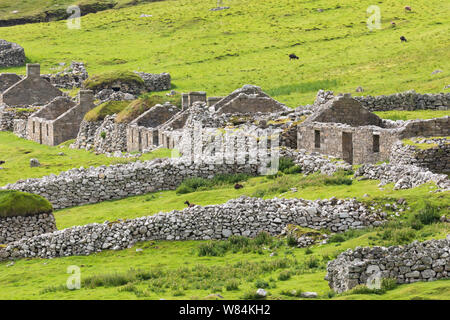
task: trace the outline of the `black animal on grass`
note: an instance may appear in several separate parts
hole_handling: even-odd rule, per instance
[[[235,184],[234,188],[237,190],[244,188],[244,186],[238,183],[236,184]]]
[[[401,42],[407,42],[407,39],[403,36],[400,37]]]
[[[197,206],[196,205],[189,202],[190,201],[185,201],[184,204],[185,204],[190,208]]]
[[[0,165],[5,164],[5,161],[0,160]]]
[[[289,54],[290,61],[291,60],[298,60],[299,58],[299,57],[292,53],[293,54]]]

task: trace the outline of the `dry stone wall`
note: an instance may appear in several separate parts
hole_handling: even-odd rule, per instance
[[[412,145],[404,144],[400,141],[393,145],[391,152],[390,159],[390,164],[413,165],[424,168],[436,173],[450,173],[450,141],[444,138],[442,139],[426,139],[432,143],[436,144],[436,146],[430,148],[422,149]]]
[[[163,91],[171,89],[171,77],[169,73],[154,74],[141,72],[134,72],[141,77],[144,82],[145,88],[146,91],[150,92],[159,91]]]
[[[37,179],[29,179],[5,186],[4,189],[18,190],[40,195],[46,198],[52,203],[54,208],[58,209],[115,199],[119,199],[161,190],[174,190],[184,179],[196,177],[211,178],[218,174],[246,173],[255,176],[258,172],[258,165],[242,164],[221,164],[217,165],[201,163],[185,163],[179,159],[156,159],[158,160],[117,165],[74,169],[64,172],[57,176],[52,175]]]
[[[423,168],[412,165],[389,164],[385,163],[379,165],[375,165],[367,164],[363,165],[357,169],[354,176],[360,179],[365,179],[380,180],[380,185],[382,186],[390,183],[394,183],[394,189],[406,189],[413,188],[426,183],[431,182],[435,183],[439,188],[445,190],[450,189],[450,181],[446,174],[436,174]]]
[[[0,244],[10,243],[22,239],[27,239],[41,234],[53,232],[57,230],[56,228],[55,219],[52,213],[43,213],[38,215],[28,216],[4,217],[0,217]]]
[[[362,105],[363,107],[372,112],[379,111],[402,110],[423,110],[427,109],[432,110],[448,110],[450,105],[450,93],[444,93],[432,94],[428,93],[424,94],[417,93],[413,90],[405,92],[390,95],[370,96],[355,96],[354,99],[358,100]],[[334,98],[334,93],[330,91],[319,90],[314,105],[319,106],[326,103]]]
[[[0,39],[0,67],[12,67],[21,66],[25,65],[26,58],[24,48],[17,44]]]
[[[127,128],[127,123],[119,123],[115,122],[117,114],[106,116],[104,120],[100,121],[89,121],[83,120],[75,142],[71,146],[71,148],[80,149],[93,150],[99,153],[109,153],[119,151],[126,151],[127,143],[127,136],[126,132]]]
[[[0,131],[14,131],[14,120],[22,120],[26,122],[28,117],[33,113],[40,109],[37,107],[30,107],[26,109],[11,108],[4,106],[0,106]]]
[[[339,255],[335,260],[328,262],[326,280],[328,280],[330,288],[339,293],[349,290],[358,285],[366,285],[370,277],[390,278],[396,279],[398,284],[407,283],[411,283],[419,281],[430,281],[450,278],[450,234],[446,239],[421,242],[415,241],[410,244],[403,246],[379,247],[358,247],[353,250],[350,249]]]
[[[83,120],[80,125],[80,128],[77,137],[75,141],[70,148],[91,150],[94,145],[94,141],[96,130],[102,125],[103,121],[89,121]]]
[[[84,64],[85,63],[79,62],[75,62],[73,61],[68,68],[62,71],[55,74],[50,74],[42,75],[42,77],[48,81],[54,86],[61,89],[66,89],[81,88],[82,84],[89,76]]]
[[[28,257],[50,258],[63,256],[86,255],[108,249],[118,250],[127,248],[140,241],[161,240],[194,240],[225,239],[233,235],[239,235],[253,237],[262,231],[266,231],[273,235],[280,234],[288,223],[318,229],[323,228],[338,232],[350,229],[358,229],[373,225],[377,226],[385,220],[385,213],[378,211],[370,211],[360,203],[354,200],[340,200],[334,199],[313,201],[298,199],[276,199],[266,200],[255,198],[241,197],[220,205],[214,205],[203,207],[197,206],[179,211],[173,211],[130,220],[74,227],[11,243],[6,248],[0,249],[0,260]]]
[[[115,122],[116,117],[115,113],[114,115],[106,116],[104,120],[100,126],[96,130],[94,136],[94,143],[93,147],[96,152],[103,153],[119,151],[126,151],[127,147],[127,136],[126,132],[127,128],[127,123],[119,123]]]

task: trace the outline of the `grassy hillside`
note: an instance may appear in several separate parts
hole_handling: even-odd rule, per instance
[[[330,290],[324,278],[326,271],[326,263],[348,248],[370,245],[381,237],[382,233],[375,231],[363,233],[354,233],[347,241],[316,246],[309,250],[289,247],[283,239],[269,238],[267,242],[248,251],[228,252],[220,256],[203,256],[199,253],[201,247],[206,245],[207,241],[155,241],[137,244],[132,248],[119,251],[107,251],[89,256],[81,256],[50,259],[21,259],[12,266],[7,267],[8,262],[0,262],[0,299],[163,299],[216,299],[211,294],[219,294],[226,299],[252,299],[252,295],[258,287],[265,287],[269,294],[268,299],[299,299],[291,295],[292,289],[298,292],[313,291],[318,293],[320,299],[400,299],[404,300],[417,299],[449,299],[450,280],[445,280],[407,285],[402,285],[381,295],[375,294],[354,295],[350,293],[336,296]],[[70,291],[64,287],[68,277],[67,270],[68,266],[77,266],[81,268],[82,289]],[[424,228],[420,233],[423,239],[442,238],[449,232],[448,225],[438,224]]]
[[[64,21],[2,28],[2,38],[19,43],[25,47],[29,61],[42,63],[44,73],[62,61],[80,60],[86,62],[91,74],[114,70],[137,70],[151,72],[171,72],[176,91],[205,90],[210,95],[224,95],[247,83],[258,85],[276,98],[292,107],[312,102],[316,92],[320,88],[354,93],[357,86],[365,88],[364,94],[386,94],[413,89],[419,92],[440,92],[450,81],[450,46],[448,41],[450,4],[439,0],[416,1],[412,4],[413,12],[405,12],[403,3],[392,0],[376,2],[381,9],[382,29],[371,31],[365,26],[369,15],[365,11],[374,1],[338,1],[334,0],[302,1],[283,0],[277,1],[225,0],[224,5],[230,6],[230,10],[208,11],[217,3],[198,0],[174,0],[139,5],[118,10],[110,10],[83,17],[81,30],[67,30]],[[295,53],[301,59],[289,61],[289,53]],[[24,68],[13,68],[5,71],[24,72]],[[409,40],[402,44],[399,38],[403,35]],[[139,18],[143,13],[153,15],[149,18]],[[444,72],[431,75],[437,68]],[[392,28],[390,21],[395,21],[397,26]]]
[[[362,85],[365,95],[387,94],[414,89],[418,92],[441,92],[450,82],[450,45],[448,38],[450,27],[450,3],[434,0],[419,0],[407,4],[392,0],[371,1],[305,0],[223,0],[223,6],[231,6],[229,10],[209,11],[218,4],[215,0],[171,0],[155,2],[144,0],[17,1],[0,0],[0,20],[45,15],[50,11],[63,9],[69,4],[115,3],[117,8],[84,16],[81,30],[69,30],[63,21],[0,28],[0,37],[24,45],[29,62],[41,63],[43,73],[60,71],[59,62],[85,61],[90,75],[137,71],[172,74],[173,89],[180,92],[203,90],[210,96],[225,95],[247,83],[259,85],[270,95],[292,107],[312,102],[319,88],[356,94],[355,89]],[[139,217],[184,208],[186,200],[199,205],[219,204],[242,195],[266,198],[276,197],[315,199],[354,197],[370,206],[382,207],[391,219],[385,226],[349,232],[331,238],[329,242],[306,249],[291,247],[286,239],[278,237],[261,237],[242,247],[230,247],[230,241],[153,241],[137,244],[132,248],[119,251],[106,251],[88,256],[79,256],[50,259],[21,259],[12,264],[8,261],[0,262],[0,299],[216,299],[218,294],[227,299],[252,299],[257,288],[263,287],[269,292],[268,299],[297,299],[301,291],[316,291],[321,299],[385,299],[389,300],[450,299],[450,280],[400,285],[382,294],[360,294],[353,292],[337,295],[331,292],[325,279],[326,264],[344,250],[361,246],[406,244],[414,240],[441,239],[450,233],[450,224],[437,221],[422,223],[419,216],[427,213],[428,205],[440,215],[450,216],[450,192],[435,193],[436,186],[429,183],[413,189],[393,190],[392,183],[379,188],[379,180],[349,181],[350,176],[325,177],[317,173],[307,176],[297,173],[275,177],[254,177],[242,182],[244,188],[236,191],[231,184],[212,185],[187,194],[167,191],[60,210],[54,213],[58,229],[91,223]],[[15,137],[12,133],[0,132],[0,160],[7,160],[0,172],[0,186],[22,179],[42,176],[81,166],[86,167],[128,162],[136,159],[119,159],[68,148],[69,142],[57,147],[49,147]],[[118,119],[125,122],[157,103],[168,100],[164,93],[143,96],[125,108],[123,104],[102,105],[87,116],[94,120],[122,110]],[[449,111],[427,111],[378,111],[379,117],[396,120],[424,119],[449,115]],[[65,286],[68,266],[81,267],[82,290],[68,291]],[[380,30],[369,31],[366,25],[368,7],[375,4],[381,8],[382,26]],[[401,198],[406,200],[405,210],[396,216],[386,204],[396,202]],[[170,156],[170,150],[164,149],[142,156],[141,160]],[[38,158],[42,167],[29,168],[30,158]],[[0,68],[0,72],[25,72],[25,68]],[[177,94],[169,100],[178,106],[180,98]],[[301,59],[289,61],[289,53],[295,53]],[[412,12],[405,12],[404,5],[412,5]],[[399,42],[402,35],[408,39],[407,43]],[[153,17],[141,18],[142,13]]]
[[[261,177],[253,178],[244,183],[244,189],[238,191],[226,186],[179,196],[170,191],[56,211],[55,216],[59,228],[93,222],[112,221],[118,218],[124,219],[182,208],[185,197],[202,205],[222,202],[243,194],[252,194],[259,190],[266,190],[266,197],[281,196],[314,199],[335,196],[341,198],[354,196],[363,201],[381,204],[402,198],[406,200],[408,209],[386,226],[344,233],[341,238],[331,239],[328,244],[314,246],[308,250],[290,247],[286,239],[273,237],[252,241],[248,247],[232,249],[216,256],[206,254],[227,243],[224,241],[215,242],[203,241],[153,241],[136,244],[133,248],[119,251],[108,251],[84,257],[80,256],[51,259],[21,259],[11,266],[6,262],[0,262],[0,299],[215,299],[214,294],[219,294],[226,299],[251,299],[257,287],[265,287],[269,294],[268,299],[299,299],[290,292],[317,291],[320,299],[449,299],[449,280],[401,285],[383,294],[354,294],[350,292],[340,295],[332,294],[325,279],[327,261],[333,259],[341,252],[357,246],[405,244],[414,240],[440,239],[450,232],[450,224],[437,222],[414,229],[411,218],[421,209],[421,199],[426,197],[430,204],[441,207],[440,214],[448,214],[450,198],[447,193],[428,193],[432,185],[406,190],[392,190],[392,184],[378,189],[376,181],[356,181],[350,186],[327,186],[313,182],[319,177],[305,178],[299,174],[272,179]],[[81,268],[82,290],[69,291],[65,287],[67,276],[67,267],[75,265]],[[295,193],[282,190],[294,186],[300,189]],[[363,193],[370,193],[370,198],[363,197]]]
[[[7,23],[9,22],[16,23],[21,20],[30,21],[55,21],[65,17],[69,16],[66,11],[69,6],[76,5],[80,7],[82,16],[87,12],[95,12],[105,10],[109,8],[119,8],[132,5],[139,3],[158,1],[159,0],[75,0],[38,0],[28,1],[2,0],[0,3],[0,21]]]
[[[243,194],[268,198],[279,196],[312,199],[336,197],[340,198],[353,197],[376,206],[394,202],[401,198],[407,201],[406,211],[386,226],[358,231],[351,231],[325,245],[318,245],[308,249],[291,248],[285,239],[271,238],[247,248],[232,250],[218,256],[204,256],[202,248],[220,246],[225,242],[213,243],[202,241],[185,241],[177,242],[155,241],[136,244],[133,248],[119,251],[108,251],[84,257],[79,256],[51,259],[20,259],[12,265],[8,262],[0,262],[0,299],[215,299],[211,294],[219,294],[227,299],[251,299],[257,287],[264,286],[269,293],[269,299],[299,299],[290,292],[317,291],[320,299],[449,299],[448,293],[450,284],[449,280],[400,286],[383,294],[353,294],[335,295],[329,289],[324,277],[326,273],[326,263],[344,250],[358,246],[404,244],[414,240],[439,239],[450,233],[449,223],[433,223],[417,228],[412,219],[421,210],[424,199],[439,210],[440,215],[449,214],[450,200],[449,193],[429,193],[437,187],[430,184],[407,190],[392,190],[392,184],[379,188],[377,181],[355,181],[351,184],[328,185],[320,174],[315,174],[305,177],[299,173],[275,178],[265,177],[252,178],[243,183],[244,189],[236,190],[230,185],[213,187],[192,193],[179,195],[174,191],[160,192],[114,201],[65,209],[55,212],[58,229],[82,224],[132,218],[185,207],[183,203],[186,199],[194,203],[202,205],[222,203]],[[82,274],[82,289],[74,291],[64,289],[67,278],[67,266],[80,266]],[[51,156],[59,149],[37,145],[28,141],[12,139],[13,143],[19,147],[28,142],[30,151],[37,152],[43,160]],[[81,154],[80,164],[95,155],[72,149],[73,155]],[[71,162],[63,157],[59,165],[70,166]],[[13,138],[8,134],[2,133],[3,138]],[[21,173],[24,177],[30,175],[30,171]],[[49,170],[57,170],[57,167],[51,166]],[[18,158],[16,162],[28,162]],[[290,191],[294,186],[298,191]]]

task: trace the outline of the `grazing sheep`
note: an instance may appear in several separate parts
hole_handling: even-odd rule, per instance
[[[191,204],[189,201],[185,201],[184,204],[185,204],[190,208],[197,206],[195,204]]]
[[[391,26],[395,28],[396,27],[396,23],[392,21],[391,24]]]
[[[407,39],[403,36],[400,37],[401,42],[407,42]]]
[[[5,164],[5,161],[0,160],[0,165]]]
[[[407,11],[412,11],[412,8],[409,6],[405,6],[404,10],[405,9]]]
[[[240,184],[237,183],[237,185],[236,183],[234,187],[236,190],[244,188],[244,186]]]
[[[294,54],[289,54],[289,56],[290,60],[297,59],[298,61],[299,57]]]

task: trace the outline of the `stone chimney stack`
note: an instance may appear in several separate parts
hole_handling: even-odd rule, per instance
[[[26,65],[27,71],[27,78],[34,79],[40,79],[40,64],[28,64]]]
[[[182,93],[182,110],[184,110],[188,109],[189,105],[188,94],[186,93]]]
[[[190,92],[188,95],[188,103],[189,107],[193,105],[193,103],[198,101],[206,103],[207,101],[207,96],[206,92],[200,91],[198,92]]]
[[[79,104],[86,113],[95,107],[94,100],[94,92],[91,90],[80,90],[78,96]]]

